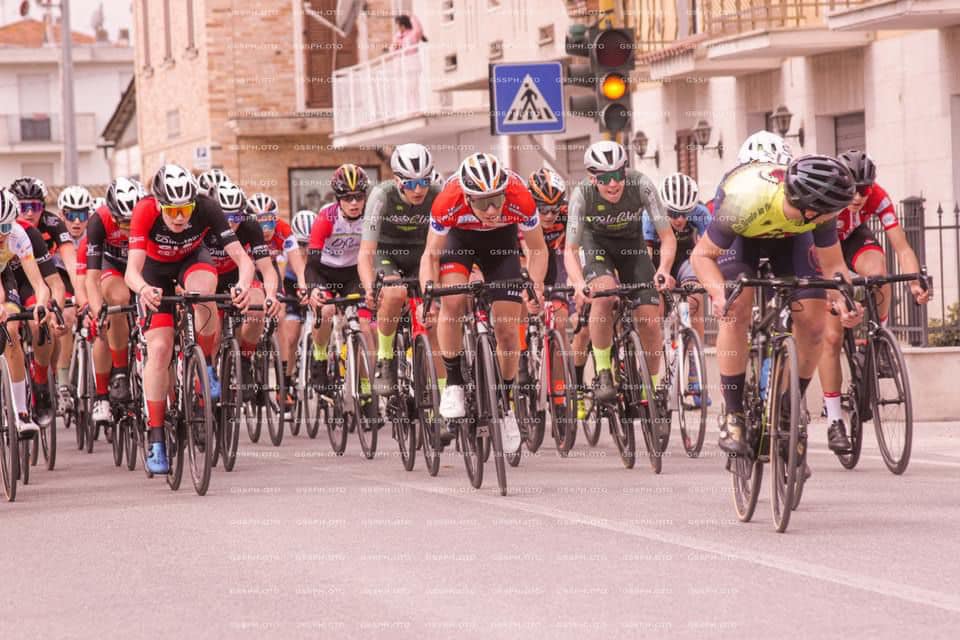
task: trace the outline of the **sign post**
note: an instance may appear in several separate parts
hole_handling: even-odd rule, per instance
[[[560,62],[516,63],[491,64],[489,74],[491,117],[491,135],[503,135],[561,133],[565,131],[563,68]]]

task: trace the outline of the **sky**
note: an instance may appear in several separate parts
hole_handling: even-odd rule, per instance
[[[71,25],[73,30],[92,34],[91,16],[102,3],[105,20],[104,27],[108,33],[111,40],[116,39],[118,28],[131,28],[131,0],[69,0],[71,11]],[[22,0],[0,0],[0,25],[19,20],[19,7]],[[42,16],[43,10],[36,6],[35,2],[31,0],[30,17],[38,19]]]

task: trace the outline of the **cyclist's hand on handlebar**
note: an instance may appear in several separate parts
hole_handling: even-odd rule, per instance
[[[669,271],[658,270],[654,278],[654,285],[658,291],[670,290],[676,286],[676,282]]]
[[[308,303],[315,315],[320,315],[323,299],[323,293],[320,288],[314,286],[310,291],[308,298]]]
[[[250,303],[249,297],[250,291],[250,287],[242,287],[238,285],[231,290],[232,302],[234,306],[241,310],[246,310]]]
[[[914,297],[917,304],[926,304],[932,299],[932,289],[928,288],[925,290],[917,280],[910,281],[910,288],[911,292]]]
[[[143,303],[150,311],[157,312],[161,303],[162,291],[161,289],[147,285],[141,289],[139,296],[140,299]]]
[[[582,281],[572,283],[572,287],[574,288],[574,294],[575,306],[578,313],[583,310],[583,306],[589,302],[588,297],[584,294],[585,283]]]
[[[846,305],[843,301],[835,302],[835,308],[839,313],[841,323],[844,328],[855,328],[862,322],[863,316],[863,306],[858,302],[854,302],[854,310],[848,310]]]
[[[374,297],[374,288],[372,283],[363,284],[364,298],[366,307],[373,313],[378,308],[379,300]]]
[[[278,318],[283,310],[282,306],[277,299],[276,293],[269,293],[265,296],[264,303],[265,315],[270,318]]]

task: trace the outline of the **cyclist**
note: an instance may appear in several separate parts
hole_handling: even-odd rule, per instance
[[[295,390],[293,376],[296,366],[298,344],[304,318],[299,304],[287,303],[285,315],[280,331],[281,345],[285,367],[285,388]],[[317,218],[317,213],[307,208],[297,212],[293,217],[290,224],[292,235],[297,245],[298,260],[305,265],[307,248],[312,228]],[[301,298],[306,290],[306,285],[304,269],[296,273],[288,259],[284,273],[283,288],[285,296]]]
[[[738,153],[737,159],[738,165],[747,164],[753,162],[770,162],[785,165],[792,161],[792,151],[789,145],[781,136],[765,130],[760,130],[748,136],[743,143]]]
[[[197,176],[197,183],[200,191],[212,198],[217,200],[218,194],[218,189],[219,185],[225,182],[232,182],[225,172],[220,169],[215,168],[204,172]]]
[[[777,276],[818,277],[817,262],[825,274],[848,274],[837,238],[835,218],[851,201],[855,192],[854,176],[837,158],[809,154],[792,161],[788,167],[772,163],[750,163],[734,169],[719,186],[714,216],[705,236],[700,239],[691,258],[696,275],[711,297],[715,315],[722,320],[729,310],[729,320],[720,322],[717,349],[724,408],[719,445],[727,454],[746,455],[749,449],[744,432],[743,389],[748,351],[745,347],[754,297],[748,289],[727,310],[725,284],[744,274],[755,275],[760,257],[768,257]],[[821,349],[826,307],[824,290],[819,289],[800,289],[793,296],[798,303],[792,308],[793,332],[797,343],[801,395],[805,392],[816,367]],[[841,318],[845,326],[853,326],[862,316],[862,308],[850,312],[841,307]],[[839,297],[837,292],[830,291],[831,298]]]
[[[677,243],[654,183],[645,175],[626,167],[627,157],[623,147],[614,141],[599,141],[585,151],[584,163],[590,176],[575,188],[568,208],[568,230],[565,260],[568,276],[576,291],[577,307],[581,308],[586,301],[583,290],[586,283],[595,290],[614,288],[618,280],[625,284],[654,283],[657,289],[672,288],[674,281],[671,275]],[[599,298],[592,300],[589,323],[589,331],[599,384],[595,400],[604,403],[614,402],[617,393],[611,370],[611,352],[616,298]],[[649,369],[657,384],[661,349],[660,296],[651,289],[638,295],[634,318]],[[660,239],[660,265],[655,269],[643,241],[643,213],[645,209]],[[581,247],[583,252],[583,265],[580,258]]]
[[[27,230],[33,244],[34,255],[51,293],[51,298],[63,309],[68,285],[72,279],[58,271],[65,264],[75,268],[76,253],[65,226],[57,215],[45,210],[46,187],[40,179],[24,177],[14,181],[9,188],[20,203],[20,216],[17,222]],[[35,388],[35,404],[36,416],[42,425],[48,424],[53,418],[54,411],[48,388],[49,368],[53,359],[56,340],[47,340],[43,345],[39,344],[39,331],[36,323],[31,323],[35,361],[31,377]],[[31,306],[33,302],[32,283],[21,276],[17,281],[24,306]],[[57,340],[65,332],[65,327],[51,325]],[[64,257],[60,260],[56,260],[58,252]],[[35,242],[38,237],[43,249]]]
[[[706,207],[698,202],[699,188],[694,178],[681,173],[666,176],[660,183],[659,196],[666,210],[677,244],[676,253],[671,274],[680,285],[697,285],[697,280],[689,259],[698,238],[704,235],[710,220],[710,215]],[[651,253],[654,265],[659,266],[660,258],[660,242],[658,233],[648,215],[645,215],[643,221],[644,238]],[[689,297],[692,308],[696,312],[691,315],[691,324],[700,337],[702,343],[704,332],[704,317],[703,298],[700,294]]]
[[[396,392],[397,374],[394,358],[394,342],[397,326],[407,299],[407,289],[403,287],[387,287],[381,292],[379,301],[373,300],[373,288],[377,270],[381,271],[390,279],[416,276],[426,240],[430,219],[430,210],[441,188],[432,181],[434,162],[429,150],[421,144],[411,143],[397,146],[391,157],[391,168],[395,176],[373,187],[366,204],[358,261],[358,269],[368,308],[377,310],[377,363],[373,389],[378,394],[386,396]]]
[[[837,219],[837,230],[844,259],[849,269],[863,276],[886,276],[884,251],[866,222],[873,216],[879,217],[888,241],[896,253],[899,264],[904,273],[918,272],[920,268],[919,260],[910,245],[896,215],[892,201],[886,191],[876,181],[876,166],[870,156],[859,150],[850,150],[840,155],[839,159],[850,169],[856,182],[856,193],[850,205],[840,213]],[[850,450],[850,444],[842,418],[841,393],[842,376],[840,361],[843,333],[841,325],[832,315],[827,315],[824,347],[818,368],[829,427],[829,445],[832,451],[842,454]],[[882,322],[886,322],[891,300],[891,289],[889,284],[881,288],[877,300]],[[916,280],[909,284],[917,304],[926,304],[930,298],[930,292],[924,290]]]
[[[0,304],[0,321],[5,321],[9,312],[19,313],[23,290],[19,283],[26,281],[30,286],[30,294],[34,299],[34,324],[39,324],[41,315],[50,301],[50,293],[34,252],[36,248],[43,253],[43,260],[50,264],[45,245],[36,230],[31,227],[32,233],[19,224],[17,218],[21,211],[21,205],[12,191],[0,187],[0,268],[3,285],[0,289],[0,295],[4,304]],[[11,378],[12,393],[17,415],[17,431],[25,434],[36,433],[40,429],[31,417],[26,398],[26,379],[24,354],[18,338],[19,323],[8,323],[7,328],[12,338],[4,351]]]
[[[310,292],[310,304],[316,316],[321,318],[321,326],[313,331],[313,376],[322,390],[327,388],[326,372],[327,348],[336,308],[322,304],[323,297],[343,296],[360,292],[361,286],[357,265],[363,226],[364,208],[370,181],[361,166],[349,163],[339,166],[330,180],[336,200],[321,209],[312,228],[307,253],[306,279]],[[362,307],[358,313],[369,346],[369,331],[370,311]]]
[[[277,275],[260,224],[245,212],[247,201],[241,189],[230,181],[222,180],[216,186],[217,201],[225,216],[230,229],[254,264],[262,279],[252,281],[248,299],[249,304],[266,306],[266,311],[252,311],[247,313],[237,336],[241,352],[242,373],[246,382],[242,389],[250,391],[251,370],[250,366],[263,329],[263,316],[277,317],[281,310],[276,298],[278,285]],[[218,294],[230,293],[239,281],[240,273],[239,266],[228,253],[220,235],[208,234],[204,239],[204,245],[218,274],[216,290]],[[211,388],[211,399],[220,399],[221,390],[214,365],[208,359],[208,376]]]
[[[143,306],[153,312],[149,325],[145,327],[148,354],[143,373],[143,389],[146,401],[150,451],[147,460],[147,469],[156,474],[170,473],[163,433],[168,385],[168,369],[173,350],[174,332],[172,306],[161,303],[161,296],[174,294],[176,285],[203,294],[212,294],[216,289],[217,275],[208,252],[203,245],[205,235],[219,235],[226,251],[239,266],[238,284],[232,292],[234,304],[243,309],[248,303],[250,286],[254,276],[254,266],[228,224],[217,201],[199,193],[196,181],[182,166],[168,164],[161,167],[152,180],[151,195],[139,201],[134,209],[130,227],[129,252],[124,282],[136,294]],[[208,360],[213,352],[217,326],[215,305],[196,305],[198,335],[197,341]]]
[[[528,311],[535,313],[539,311],[548,259],[548,252],[535,202],[521,176],[502,167],[495,155],[475,152],[462,162],[455,176],[450,178],[432,204],[430,228],[420,266],[421,287],[439,280],[442,286],[467,283],[474,265],[478,266],[485,281],[491,282],[520,278],[521,272],[518,226],[529,249],[528,270],[536,292],[535,298],[527,301]],[[466,295],[442,297],[439,311],[438,340],[446,371],[447,383],[442,393],[440,413],[446,419],[465,417],[465,396],[462,373],[462,319],[467,309]],[[519,330],[526,317],[521,304],[523,299],[519,288],[491,290],[493,324],[502,380],[509,401],[519,365]],[[521,437],[513,410],[504,417],[502,436],[504,452],[513,453],[519,449]]]

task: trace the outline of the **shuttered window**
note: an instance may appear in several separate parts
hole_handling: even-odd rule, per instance
[[[698,180],[697,169],[697,148],[692,130],[682,130],[677,132],[676,142],[677,162],[678,171]]]
[[[306,102],[308,108],[319,109],[332,109],[332,74],[334,70],[354,65],[358,62],[357,47],[357,29],[353,29],[349,37],[344,39],[329,27],[307,13],[304,18],[305,67],[306,71]],[[331,23],[336,23],[336,0],[310,0],[309,6]]]
[[[866,150],[865,137],[865,118],[862,112],[835,117],[835,156],[852,149]]]

